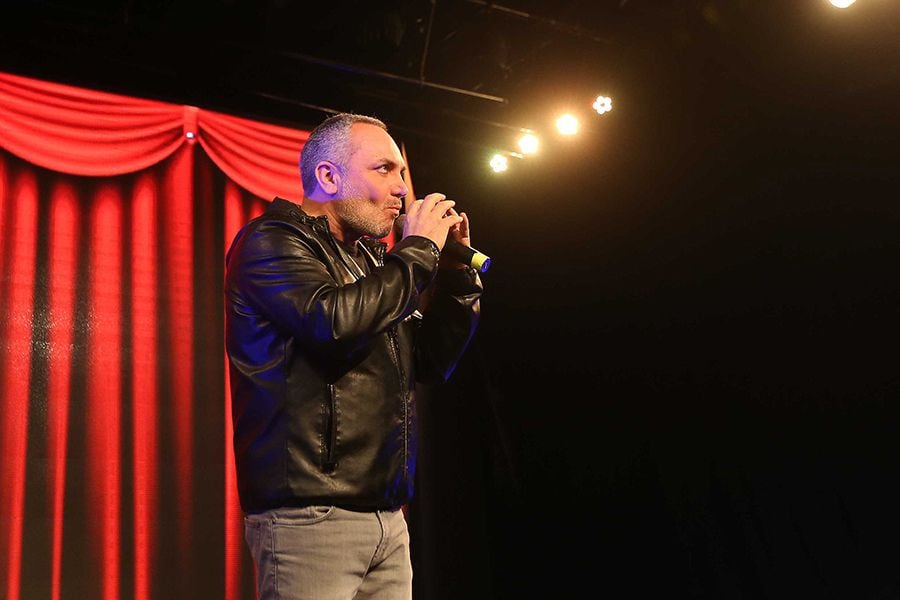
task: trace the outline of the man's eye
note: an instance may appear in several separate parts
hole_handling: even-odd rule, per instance
[[[377,168],[377,172],[378,171],[382,173],[388,173],[390,169],[389,168],[387,165],[382,165]]]

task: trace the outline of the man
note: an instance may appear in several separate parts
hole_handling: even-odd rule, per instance
[[[233,406],[234,442],[240,500],[245,514],[245,536],[256,566],[259,600],[297,598],[321,600],[360,598],[412,598],[412,577],[408,531],[401,507],[411,499],[416,458],[415,382],[436,383],[448,379],[477,325],[482,287],[477,272],[440,254],[448,238],[469,245],[469,220],[442,194],[434,193],[408,204],[401,237],[387,253],[381,240],[391,232],[407,194],[403,156],[382,121],[361,115],[339,113],[314,128],[303,149],[300,165],[304,194],[303,207],[276,197],[264,214],[248,223],[236,236],[226,258],[226,338]]]

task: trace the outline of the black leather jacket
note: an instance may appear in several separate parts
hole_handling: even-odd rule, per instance
[[[232,243],[226,259],[226,348],[229,360],[235,454],[239,494],[243,511],[256,512],[276,507],[324,504],[367,510],[397,508],[411,499],[416,456],[415,382],[434,383],[445,381],[451,374],[477,325],[482,287],[475,270],[437,270],[439,250],[427,237],[411,236],[397,242],[389,253],[382,242],[363,238],[356,261],[330,233],[326,217],[311,217],[290,201],[275,199],[263,214],[244,226]],[[423,315],[418,312],[422,292],[434,280],[435,288]]]

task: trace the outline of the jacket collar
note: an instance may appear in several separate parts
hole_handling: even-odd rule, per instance
[[[267,212],[286,213],[296,218],[301,222],[322,230],[330,236],[332,235],[328,226],[328,220],[327,216],[312,216],[305,213],[300,205],[282,198],[276,196],[267,208]],[[382,259],[387,246],[388,245],[380,240],[367,237],[360,238],[360,240],[367,250],[373,254],[378,259],[379,264]]]

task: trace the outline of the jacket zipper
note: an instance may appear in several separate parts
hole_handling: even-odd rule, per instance
[[[336,467],[335,454],[335,450],[337,434],[337,411],[335,390],[333,384],[328,384],[329,399],[326,406],[324,438],[325,450],[325,460],[323,464],[323,469],[327,472],[333,471]]]
[[[396,332],[395,328],[390,328],[388,334],[392,358],[397,369],[399,379],[402,398],[403,416],[403,468],[404,478],[408,478],[409,432],[409,396],[406,389],[405,380],[399,358],[398,344],[396,340]]]

